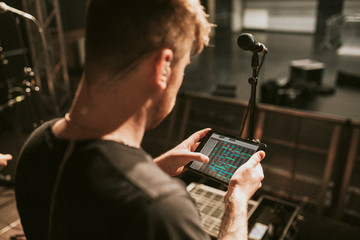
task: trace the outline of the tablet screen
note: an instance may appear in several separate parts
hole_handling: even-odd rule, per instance
[[[210,136],[199,152],[200,152],[209,157],[209,163],[203,163],[195,161],[190,164],[190,168],[197,171],[210,176],[223,182],[228,183],[235,171],[253,155],[259,148],[259,144],[253,143],[247,141],[226,136],[220,134],[213,131]]]

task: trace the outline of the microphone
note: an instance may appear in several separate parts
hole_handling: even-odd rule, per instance
[[[255,40],[254,36],[248,33],[243,33],[238,37],[237,42],[238,46],[243,50],[248,51],[250,51],[254,53],[258,53],[262,52],[263,53],[267,53],[268,49],[266,48],[264,44],[260,43]]]
[[[34,21],[36,21],[35,17],[27,13],[17,9],[9,6],[3,2],[0,2],[0,13],[3,13],[9,11],[19,15],[27,19]]]

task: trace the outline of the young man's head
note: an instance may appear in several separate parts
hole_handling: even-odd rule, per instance
[[[211,25],[207,20],[207,16],[199,0],[89,0],[86,24],[86,51],[84,71],[86,84],[93,87],[95,95],[109,97],[115,94],[108,95],[109,90],[118,90],[116,100],[121,102],[121,113],[126,112],[130,115],[139,110],[146,114],[146,129],[153,128],[171,111],[182,81],[185,67],[190,62],[190,56],[200,52],[204,46],[208,44]],[[109,100],[116,107],[116,101]]]
[[[86,25],[86,50],[85,73],[93,76],[104,74],[112,75],[121,73],[125,73],[137,65],[138,62],[148,55],[160,49],[167,48],[173,50],[173,58],[170,65],[176,64],[190,49],[192,55],[201,51],[203,47],[209,42],[210,25],[199,1],[200,0],[91,0],[89,2]],[[96,76],[90,81],[96,81]]]

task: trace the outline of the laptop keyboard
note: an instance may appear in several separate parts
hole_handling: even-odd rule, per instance
[[[192,183],[187,186],[187,190],[195,201],[198,208],[200,212],[203,228],[210,236],[217,237],[219,232],[220,228],[221,221],[224,210],[224,199],[225,191],[220,190],[206,185],[196,183]],[[248,206],[248,219],[252,213],[255,209],[258,203],[256,201],[250,200]]]

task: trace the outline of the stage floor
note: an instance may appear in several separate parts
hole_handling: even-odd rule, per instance
[[[336,91],[332,94],[316,94],[315,98],[305,104],[300,108],[342,118],[360,121],[360,108],[358,104],[360,101],[360,87],[341,86],[337,85],[337,79],[338,73],[346,73],[359,78],[358,86],[360,85],[360,55],[340,55],[335,49],[313,48],[313,35],[307,34],[296,34],[274,33],[250,31],[243,31],[252,33],[258,42],[265,44],[269,50],[260,74],[257,92],[258,101],[260,101],[261,89],[261,84],[276,79],[290,79],[290,67],[291,61],[303,59],[311,59],[325,64],[322,75],[320,88],[332,88]],[[213,92],[217,84],[230,84],[236,86],[236,98],[242,99],[247,101],[250,96],[250,86],[247,79],[252,76],[251,61],[251,53],[241,50],[237,45],[237,39],[240,33],[229,33],[213,37],[211,42],[213,46],[207,47],[202,54],[196,56],[191,59],[191,63],[187,68],[183,84],[181,91],[189,91],[194,92],[209,93]]]

